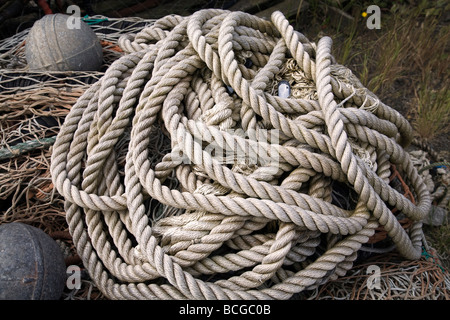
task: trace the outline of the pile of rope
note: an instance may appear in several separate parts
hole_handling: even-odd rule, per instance
[[[188,17],[166,16],[134,35],[123,36],[118,43],[126,54],[110,65],[104,76],[81,96],[68,114],[53,146],[51,168],[53,183],[65,200],[66,219],[78,253],[96,285],[109,299],[289,299],[295,294],[345,275],[357,258],[359,251],[381,225],[400,254],[407,259],[419,259],[422,252],[422,218],[430,206],[430,195],[404,149],[412,139],[412,128],[399,113],[383,103],[363,86],[348,68],[336,63],[331,53],[331,39],[325,36],[316,45],[291,27],[281,12],[274,12],[270,22],[245,13],[209,9],[199,11]],[[394,164],[415,198],[415,204],[388,184]],[[274,84],[283,77],[303,94],[274,94]],[[154,154],[154,137],[163,133],[171,147]],[[392,212],[393,207],[411,220],[411,225],[406,231]],[[351,200],[344,207],[335,197],[337,190]]]

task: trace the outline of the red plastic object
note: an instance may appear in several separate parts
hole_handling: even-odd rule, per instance
[[[44,12],[44,14],[48,15],[49,14],[53,14],[53,12],[49,6],[46,0],[38,0],[37,3],[40,6]]]

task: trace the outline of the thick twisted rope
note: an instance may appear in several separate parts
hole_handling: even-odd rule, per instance
[[[331,53],[331,40],[325,36],[317,45],[292,28],[281,12],[275,12],[269,22],[245,13],[203,9],[189,17],[166,16],[137,34],[121,37],[119,44],[126,54],[113,63],[104,76],[81,96],[66,118],[53,148],[51,167],[53,181],[59,193],[64,196],[67,221],[78,252],[97,286],[111,299],[287,299],[296,293],[312,288],[343,275],[351,268],[359,250],[379,225],[383,226],[401,254],[408,259],[418,259],[421,254],[421,219],[430,206],[430,196],[404,148],[411,140],[411,128],[406,120],[361,85],[348,69],[335,63]],[[276,96],[270,90],[288,60],[300,70],[305,81],[315,84],[317,99]],[[401,169],[417,198],[415,205],[389,185],[391,162]],[[350,210],[331,202],[334,183],[345,184],[357,193],[358,199]],[[155,132],[170,137],[171,150],[157,160],[151,145]],[[178,213],[155,221],[149,213],[149,198]],[[415,222],[409,231],[404,230],[388,207],[395,207]],[[125,163],[120,163],[122,146],[128,144]],[[223,161],[220,152],[231,151],[231,162]],[[166,183],[173,175],[178,180],[178,188]]]

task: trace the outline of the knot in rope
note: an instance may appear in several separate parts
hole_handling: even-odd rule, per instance
[[[295,294],[318,286],[345,273],[351,268],[359,251],[379,226],[383,226],[398,251],[407,259],[420,259],[422,234],[420,221],[430,206],[429,194],[404,148],[412,139],[411,128],[405,119],[364,87],[348,68],[336,63],[331,53],[331,38],[325,37],[315,44],[293,28],[281,12],[273,12],[270,22],[245,13],[208,9],[186,17],[172,15],[159,19],[136,34],[123,36],[118,43],[126,53],[112,64],[101,79],[85,92],[71,109],[54,144],[51,165],[52,179],[59,193],[64,196],[67,221],[77,250],[96,285],[111,299],[289,299]],[[415,204],[389,185],[391,163],[399,167],[417,199]],[[392,212],[393,207],[414,221],[409,230],[404,230]],[[277,83],[286,80],[293,90],[290,96],[277,95]],[[341,205],[335,198],[339,188],[348,191],[347,205]]]

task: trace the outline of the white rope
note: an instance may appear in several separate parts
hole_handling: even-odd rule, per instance
[[[317,286],[343,275],[351,268],[359,249],[372,236],[379,225],[383,226],[401,254],[408,259],[418,259],[421,253],[421,219],[430,206],[430,196],[404,148],[412,140],[411,127],[399,113],[384,104],[357,83],[349,83],[332,74],[331,69],[346,67],[336,65],[331,55],[331,40],[323,37],[316,46],[294,29],[280,12],[275,12],[270,22],[248,14],[211,9],[199,11],[188,17],[166,16],[133,36],[122,37],[118,42],[126,54],[111,65],[103,77],[78,100],[65,120],[53,149],[51,168],[53,182],[59,193],[64,196],[67,221],[78,252],[97,286],[111,299],[288,299],[294,294]],[[316,86],[317,98],[281,98],[271,94],[274,80],[292,57],[305,79]],[[416,205],[388,185],[391,162],[400,168],[417,196]],[[359,195],[352,211],[332,204],[333,181],[346,185]],[[152,154],[152,135],[165,133],[171,140],[171,150],[160,159]],[[148,213],[149,198],[175,211],[155,222]],[[399,210],[415,222],[406,232],[389,209],[387,204]],[[370,167],[352,150],[352,145],[365,149],[374,165]],[[119,164],[117,145],[128,145],[125,164]],[[224,163],[221,151],[231,150],[232,163]],[[165,180],[176,175],[178,187],[167,186]],[[365,104],[378,107],[366,111]]]

